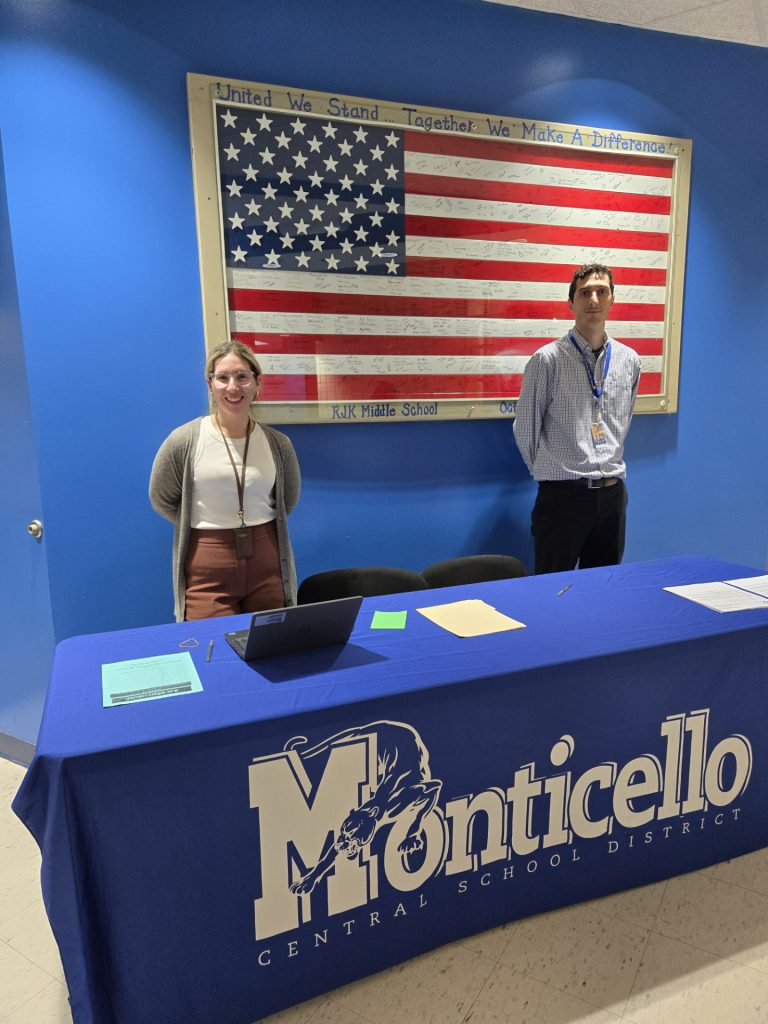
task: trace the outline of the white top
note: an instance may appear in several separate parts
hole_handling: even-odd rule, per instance
[[[240,527],[238,494],[235,475],[227,453],[224,439],[208,417],[203,417],[193,464],[193,488],[190,526],[195,529],[217,529]],[[260,424],[254,423],[250,439],[245,479],[245,524],[249,526],[258,525],[276,519],[274,490],[276,477],[275,463],[268,443]],[[226,438],[239,475],[242,467],[245,442],[244,438]]]

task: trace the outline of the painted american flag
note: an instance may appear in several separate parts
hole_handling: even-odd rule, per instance
[[[216,121],[230,333],[254,349],[265,371],[263,402],[342,402],[419,399],[468,400],[517,398],[526,361],[537,348],[563,334],[572,321],[566,294],[573,270],[583,262],[599,261],[613,267],[617,294],[607,333],[636,349],[643,361],[640,394],[660,393],[672,193],[672,162],[659,157],[563,148],[217,104]]]

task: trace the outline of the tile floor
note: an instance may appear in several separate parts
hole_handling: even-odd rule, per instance
[[[443,948],[269,1018],[269,1024],[605,1024],[622,1021],[638,1024],[764,1024],[768,1019],[768,849],[703,871],[511,924]],[[36,845],[8,807],[23,775],[23,769],[0,758],[0,1024],[71,1024],[59,958],[43,910],[38,883],[39,857]]]

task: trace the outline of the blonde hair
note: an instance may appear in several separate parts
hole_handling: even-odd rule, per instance
[[[258,382],[261,378],[262,372],[260,365],[254,353],[246,346],[240,342],[231,340],[220,344],[210,351],[205,366],[205,377],[208,382],[215,371],[215,364],[226,355],[233,354],[240,358],[250,366]]]

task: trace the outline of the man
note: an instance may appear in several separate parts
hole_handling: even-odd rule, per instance
[[[613,276],[609,267],[594,263],[580,267],[574,274],[569,291],[569,305],[575,317],[574,327],[564,336],[538,350],[527,363],[514,425],[515,439],[528,469],[539,485],[532,516],[536,574],[620,563],[624,550],[627,495],[625,485],[624,443],[634,408],[640,372],[640,360],[636,352],[606,336],[605,323],[614,300]]]

